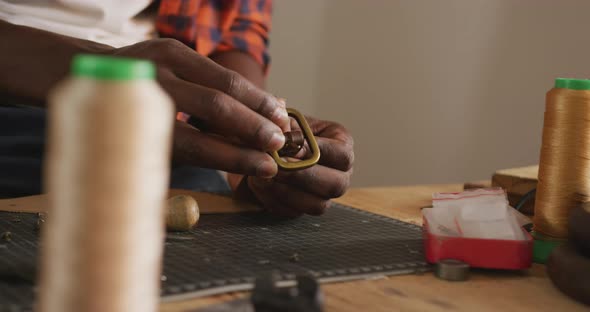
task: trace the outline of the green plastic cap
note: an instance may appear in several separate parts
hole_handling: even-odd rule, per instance
[[[128,58],[123,58],[107,56],[81,54],[74,57],[71,67],[71,73],[75,76],[93,78],[99,80],[133,80],[154,79],[156,70],[154,64],[148,61]]]
[[[555,88],[563,88],[575,90],[590,90],[590,80],[586,79],[581,79],[561,78],[557,78],[555,81]]]
[[[533,252],[533,262],[538,263],[545,264],[549,256],[554,248],[567,241],[566,240],[551,238],[542,234],[534,231],[531,233],[534,239]]]

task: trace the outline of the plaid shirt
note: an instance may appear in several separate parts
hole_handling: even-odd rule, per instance
[[[161,0],[156,25],[160,36],[174,38],[183,42],[193,48],[201,54],[207,56],[219,52],[238,50],[249,54],[266,69],[269,63],[268,46],[268,35],[271,23],[272,0]]]

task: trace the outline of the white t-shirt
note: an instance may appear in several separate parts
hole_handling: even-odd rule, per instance
[[[153,0],[0,0],[0,19],[14,24],[27,26],[82,39],[94,41],[116,47],[129,45],[155,37],[155,28],[153,16],[138,16]]]

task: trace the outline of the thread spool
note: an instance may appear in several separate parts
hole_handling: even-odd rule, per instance
[[[169,160],[173,114],[172,102],[154,80],[155,68],[150,62],[85,55],[74,58],[72,75],[53,90],[49,97],[48,148],[46,155],[45,189],[50,217],[42,230],[40,289],[38,311],[156,311],[158,307],[160,278],[164,233],[164,209],[169,176]]]
[[[535,203],[534,230],[542,239],[553,240],[567,239],[568,234],[568,218],[571,211],[579,201],[587,201],[590,195],[590,80],[567,79],[559,78],[555,80],[555,87],[548,92],[546,98],[546,107],[539,170],[539,178]]]

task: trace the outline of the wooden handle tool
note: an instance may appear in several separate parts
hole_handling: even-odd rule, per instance
[[[188,195],[178,195],[168,199],[166,203],[165,217],[166,227],[166,231],[187,231],[193,228],[197,223],[199,219],[199,208],[197,203],[194,198]]]
[[[237,201],[229,197],[219,195],[210,193],[190,191],[191,190],[170,189],[168,193],[168,198],[180,195],[186,195],[190,196],[199,203],[199,214],[206,214],[233,213],[246,212],[253,212],[260,211],[261,208],[253,204]],[[0,199],[0,211],[21,212],[38,213],[47,211],[47,199],[45,194],[30,196],[5,199]]]

